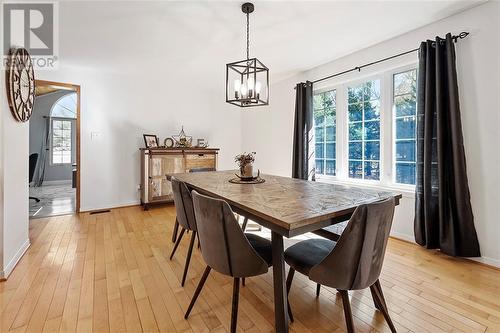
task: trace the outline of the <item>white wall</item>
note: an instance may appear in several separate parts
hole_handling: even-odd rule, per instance
[[[483,256],[482,261],[495,265],[500,266],[500,230],[497,205],[500,195],[500,184],[498,166],[500,162],[498,129],[500,124],[499,110],[500,44],[500,2],[494,1],[477,7],[329,63],[315,68],[296,76],[275,84],[271,88],[271,99],[269,107],[251,110],[242,117],[243,131],[242,140],[243,150],[258,152],[258,167],[265,172],[291,176],[291,165],[294,107],[294,84],[307,79],[312,80],[401,52],[418,47],[422,40],[433,39],[436,35],[443,36],[448,32],[457,33],[464,31],[471,32],[470,36],[456,44],[457,52],[457,60],[464,139],[467,158],[468,175],[476,226]],[[405,197],[397,209],[392,234],[409,240],[414,240],[413,231],[414,199],[410,195]],[[379,65],[373,66],[353,75],[347,75],[338,80],[347,80],[376,73],[390,66],[396,67],[417,61],[417,55],[413,54]],[[316,87],[334,85],[335,81],[328,81]]]
[[[182,82],[161,79],[169,73],[154,73],[147,71],[142,74],[117,73],[121,68],[100,69],[64,67],[56,71],[38,73],[38,77],[45,80],[65,82],[81,85],[81,207],[84,211],[139,203],[139,194],[136,188],[140,182],[140,169],[139,148],[144,146],[143,133],[157,134],[162,142],[165,137],[178,133],[183,125],[187,134],[197,138],[206,137],[212,147],[220,147],[219,168],[234,168],[232,158],[240,151],[240,112],[224,104],[224,96],[212,96],[203,92],[194,98],[192,90],[175,87],[175,85],[186,86]],[[91,132],[100,132],[99,138],[91,139]]]
[[[0,75],[0,89],[2,97],[0,97],[0,199],[0,227],[1,231],[0,248],[1,254],[0,279],[8,275],[29,245],[28,222],[28,152],[28,132],[29,128],[27,123],[20,123],[16,121],[9,111],[5,93],[5,75]]]

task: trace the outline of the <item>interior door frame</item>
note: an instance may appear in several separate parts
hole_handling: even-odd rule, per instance
[[[67,90],[71,90],[76,92],[77,96],[76,113],[76,162],[77,166],[76,179],[76,203],[75,212],[78,213],[80,212],[80,195],[81,173],[81,140],[80,136],[81,132],[80,127],[81,105],[80,107],[81,102],[80,93],[81,89],[79,85],[68,83],[52,81],[42,80],[35,80],[35,87],[38,85],[51,86],[56,87]]]

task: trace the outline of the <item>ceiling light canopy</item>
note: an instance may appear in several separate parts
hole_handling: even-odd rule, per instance
[[[251,3],[244,3],[242,6],[243,13],[246,14],[246,59],[226,64],[226,102],[241,107],[249,107],[267,105],[269,104],[269,69],[260,61],[256,58],[250,58],[249,53],[249,14],[254,11],[254,5]]]

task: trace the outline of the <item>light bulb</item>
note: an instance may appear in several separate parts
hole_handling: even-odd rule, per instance
[[[261,84],[258,80],[255,85],[255,91],[256,99],[259,100],[260,100]]]
[[[234,82],[234,89],[235,99],[239,99],[239,94],[241,85],[241,81],[238,79],[237,78]]]
[[[248,92],[248,96],[251,98],[253,97],[254,87],[255,82],[253,77],[249,77],[247,81]]]
[[[254,86],[255,82],[253,77],[249,77],[248,80],[248,88],[249,90],[253,90],[254,88]]]
[[[241,95],[244,97],[246,97],[247,93],[247,88],[245,84],[243,83],[240,88]]]
[[[255,91],[258,95],[261,91],[261,86],[262,88],[261,82],[257,81],[255,85]]]

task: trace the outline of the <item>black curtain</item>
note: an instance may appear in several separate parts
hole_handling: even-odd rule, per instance
[[[430,249],[439,249],[444,253],[454,256],[475,257],[480,256],[480,252],[470,200],[461,122],[454,44],[451,34],[447,34],[445,40],[437,37],[435,41],[422,42],[419,51],[418,99],[417,108],[417,167],[416,208],[414,226],[416,242]]]
[[[312,83],[308,81],[305,83],[297,83],[296,88],[295,117],[294,124],[292,174],[292,178],[307,179],[314,180],[314,153],[313,142],[314,138],[312,129],[313,127],[313,90]]]

